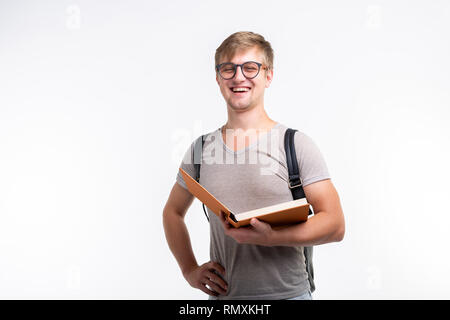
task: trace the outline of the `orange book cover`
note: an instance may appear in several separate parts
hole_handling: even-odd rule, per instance
[[[180,171],[187,186],[189,191],[219,217],[220,211],[224,212],[226,217],[230,224],[237,228],[249,225],[251,218],[255,217],[262,221],[266,222],[273,226],[279,227],[299,223],[308,220],[309,206],[305,198],[290,201],[270,206],[244,212],[240,213],[232,212],[194,179],[180,167]]]

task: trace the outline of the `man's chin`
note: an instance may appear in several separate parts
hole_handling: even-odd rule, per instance
[[[237,104],[239,105],[233,104],[229,104],[229,107],[234,111],[239,112],[243,112],[251,109],[251,105],[249,104]]]

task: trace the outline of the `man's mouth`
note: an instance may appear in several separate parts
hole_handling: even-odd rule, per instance
[[[233,93],[238,95],[242,95],[250,91],[252,89],[249,87],[231,87],[230,89]]]

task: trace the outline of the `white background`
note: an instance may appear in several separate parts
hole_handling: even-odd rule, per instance
[[[314,260],[317,290],[314,299],[450,299],[450,260],[447,247],[450,240],[448,199],[450,118],[450,1],[331,1],[319,1],[0,1],[0,298],[207,299],[204,293],[190,287],[184,280],[164,238],[161,214],[186,147],[199,135],[216,129],[226,122],[226,107],[214,78],[214,51],[232,32],[248,30],[263,34],[275,50],[274,81],[266,93],[266,110],[272,119],[309,134],[323,153],[342,202],[346,219],[345,241],[316,247]],[[199,202],[195,201],[186,217],[198,261],[203,264],[209,257],[209,229]]]

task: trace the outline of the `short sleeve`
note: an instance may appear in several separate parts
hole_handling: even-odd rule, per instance
[[[297,131],[294,137],[294,141],[296,150],[296,154],[299,167],[300,175],[303,187],[305,186],[321,180],[329,179],[331,178],[326,163],[322,154],[317,146],[311,138],[305,134],[301,132]]]
[[[195,170],[193,162],[193,151],[194,141],[187,150],[181,162],[180,167],[181,168],[188,173],[191,177],[195,178]],[[187,189],[187,186],[179,170],[178,169],[176,178],[176,182],[184,188]]]

